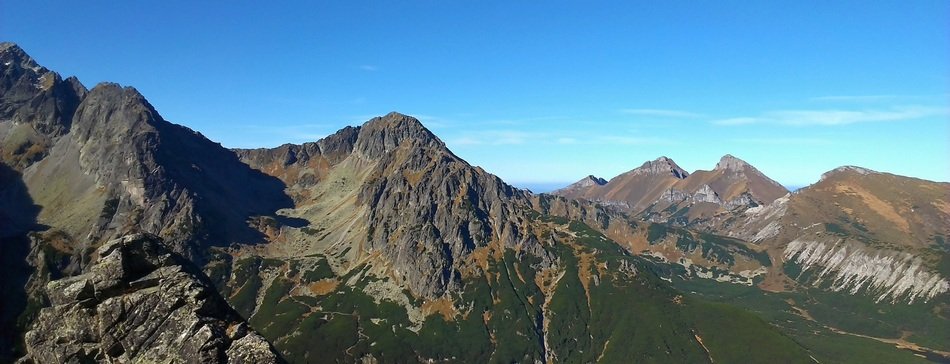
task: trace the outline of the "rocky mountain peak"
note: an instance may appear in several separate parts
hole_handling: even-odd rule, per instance
[[[14,43],[10,42],[2,42],[0,45],[0,62],[5,68],[16,65],[23,69],[30,69],[35,72],[44,73],[49,71],[43,67],[38,65],[24,50]]]
[[[385,116],[373,118],[360,127],[359,134],[355,149],[364,157],[376,159],[395,149],[405,142],[413,143],[417,146],[427,146],[442,149],[448,151],[443,142],[424,126],[418,119],[396,112],[391,112]]]
[[[673,160],[665,156],[662,156],[652,161],[648,161],[639,167],[630,172],[634,174],[643,174],[662,175],[669,174],[678,179],[684,179],[690,174],[676,164]]]
[[[745,168],[750,166],[748,163],[730,154],[725,154],[716,165],[715,170],[739,171],[743,171]]]
[[[830,171],[823,173],[820,179],[822,181],[830,177],[843,174],[852,173],[860,175],[865,175],[876,174],[880,172],[857,166],[846,165],[848,166],[844,166],[838,167]]]
[[[567,194],[584,189],[595,186],[603,186],[609,182],[604,179],[593,175],[589,175],[572,184],[558,190],[552,191],[552,194]]]
[[[589,175],[582,180],[578,182],[580,183],[584,183],[589,186],[590,185],[604,185],[608,182],[604,179],[593,175]]]

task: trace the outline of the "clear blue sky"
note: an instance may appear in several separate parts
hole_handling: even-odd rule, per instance
[[[689,170],[710,168],[727,152],[743,158],[786,185],[806,185],[817,180],[822,172],[848,164],[939,181],[950,181],[950,1],[731,1],[513,2],[424,1],[407,4],[377,1],[291,2],[264,6],[262,2],[88,1],[58,2],[5,0],[0,3],[0,39],[17,42],[44,65],[65,75],[77,75],[88,87],[105,80],[137,87],[167,119],[190,127],[229,147],[274,146],[315,140],[341,128],[393,110],[417,116],[462,157],[519,186],[569,182],[590,174],[609,178],[663,154]]]

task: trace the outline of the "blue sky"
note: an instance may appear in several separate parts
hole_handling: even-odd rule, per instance
[[[788,1],[522,2],[423,1],[410,3],[357,1],[284,3],[265,7],[259,2],[201,3],[168,1],[0,2],[0,39],[17,42],[44,65],[65,75],[77,75],[88,87],[105,80],[138,87],[166,119],[188,126],[229,147],[257,147],[311,141],[376,115],[397,111],[418,117],[461,157],[523,187],[566,183],[592,173],[607,179],[664,154],[688,170],[711,169],[722,154],[734,153],[785,185],[800,186],[815,182],[823,171],[848,164],[939,181],[950,181],[950,3],[943,1]]]

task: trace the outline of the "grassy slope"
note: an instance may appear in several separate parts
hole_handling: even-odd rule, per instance
[[[685,297],[657,277],[636,258],[628,256],[612,242],[582,224],[574,223],[569,227],[578,237],[547,248],[557,257],[564,274],[558,283],[547,310],[542,311],[544,296],[535,283],[538,259],[508,250],[498,259],[491,260],[486,274],[467,281],[464,291],[452,298],[459,313],[448,321],[438,314],[429,316],[419,332],[410,331],[411,324],[404,308],[387,300],[377,304],[361,290],[372,278],[362,278],[353,286],[341,285],[335,293],[317,297],[289,295],[295,280],[305,283],[324,278],[326,270],[320,265],[308,271],[295,266],[293,261],[284,262],[284,273],[265,288],[250,276],[231,298],[247,314],[248,297],[257,297],[257,290],[264,289],[262,301],[249,322],[277,346],[291,362],[351,362],[370,354],[383,362],[414,362],[431,359],[459,362],[531,362],[545,357],[546,350],[555,355],[558,362],[707,362],[711,359],[718,363],[743,362],[809,362],[807,353],[797,344],[754,315],[731,306]],[[236,275],[245,275],[270,262],[253,258],[235,262]],[[636,276],[625,276],[615,271],[624,260],[638,269]],[[544,333],[541,328],[545,315],[548,321],[548,349],[544,345]],[[598,264],[611,266],[594,281]],[[582,256],[595,258],[586,265],[580,263]],[[587,290],[580,278],[587,277]],[[702,337],[704,348],[694,335]]]

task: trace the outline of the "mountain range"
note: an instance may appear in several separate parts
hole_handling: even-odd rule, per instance
[[[496,176],[461,159],[417,119],[394,112],[344,129],[315,142],[261,149],[227,149],[192,130],[165,120],[136,89],[106,82],[91,88],[40,66],[14,43],[0,43],[0,256],[3,272],[0,306],[0,360],[28,362],[654,362],[920,362],[950,360],[950,244],[950,185],[851,167],[829,171],[819,182],[792,193],[742,160],[727,154],[712,171],[687,172],[663,156],[608,181],[591,176],[551,194],[536,194],[510,186]]]

